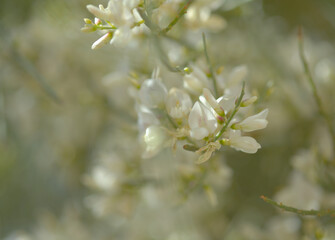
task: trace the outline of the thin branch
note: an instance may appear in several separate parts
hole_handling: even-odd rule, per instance
[[[298,34],[299,52],[301,61],[303,65],[304,71],[306,75],[308,81],[312,89],[313,95],[315,100],[317,104],[318,110],[320,114],[324,119],[325,120],[330,133],[332,137],[334,151],[335,149],[335,131],[332,125],[331,119],[328,114],[325,110],[320,96],[318,93],[315,82],[313,78],[307,61],[304,52],[303,32],[301,27],[300,26],[298,30]]]
[[[324,216],[328,216],[335,217],[335,210],[312,210],[303,210],[288,206],[283,204],[284,203],[279,203],[273,200],[262,195],[262,196],[259,197],[266,202],[283,210],[289,212],[295,213],[300,215],[309,216],[317,216],[319,217]]]
[[[227,121],[220,131],[216,136],[214,140],[215,141],[219,139],[225,131],[235,115],[238,111],[241,105],[242,100],[245,93],[245,82],[243,82],[242,89],[239,97],[235,105],[235,107],[232,113]]]
[[[172,20],[168,26],[160,31],[160,34],[164,34],[171,30],[176,23],[181,19],[181,17],[187,13],[187,9],[188,9],[190,5],[194,0],[187,0],[187,1],[183,7],[179,10],[177,16]]]
[[[218,94],[217,83],[216,76],[213,69],[209,56],[207,48],[206,38],[205,33],[202,33],[202,37],[204,49],[205,54],[208,66],[210,70],[212,80],[213,80],[214,93],[216,98],[218,98]]]

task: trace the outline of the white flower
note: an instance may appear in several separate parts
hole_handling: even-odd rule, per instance
[[[160,126],[154,125],[147,128],[143,137],[146,147],[145,151],[143,155],[144,158],[150,158],[156,155],[162,149],[168,145],[169,145],[170,139],[170,138],[166,129]]]
[[[139,91],[139,96],[141,103],[150,108],[163,108],[166,100],[167,94],[167,90],[163,83],[157,79],[148,79],[142,83],[141,87]]]
[[[109,32],[107,33],[101,37],[96,41],[92,44],[91,48],[93,49],[91,50],[95,50],[100,48],[105,45],[113,38],[113,33],[111,32]]]
[[[93,181],[97,187],[103,190],[110,190],[114,187],[115,187],[117,179],[116,180],[116,176],[107,169],[102,166],[97,166],[93,168],[91,176]]]
[[[190,129],[190,136],[196,140],[200,140],[212,134],[216,131],[218,125],[217,120],[214,114],[204,105],[198,101],[194,104],[194,105],[189,115],[188,121]]]
[[[192,5],[188,10],[185,16],[186,22],[187,25],[192,29],[205,28],[214,32],[222,30],[227,24],[225,20],[221,17],[218,15],[211,14],[211,9],[207,6],[202,6]]]
[[[171,88],[168,94],[166,104],[166,108],[168,113],[172,118],[179,119],[186,117],[190,111],[192,107],[192,102],[190,96],[182,90],[180,89],[175,88]]]
[[[193,71],[189,74],[186,74],[183,79],[184,88],[193,94],[200,95],[202,92],[203,88],[207,86],[208,84],[208,80],[205,73],[199,68],[197,66],[193,65],[191,67]]]
[[[98,18],[102,19],[106,21],[110,22],[118,28],[126,25],[129,26],[133,25],[135,23],[136,19],[132,11],[132,9],[138,5],[139,1],[131,1],[113,0],[109,0],[107,8],[104,8],[101,4],[97,7],[92,5],[87,5],[87,9],[94,15]]]
[[[266,118],[268,114],[268,109],[266,109],[257,114],[249,117],[242,121],[238,123],[233,124],[232,127],[234,129],[242,130],[246,132],[249,132],[262,129],[266,127],[268,123],[268,122],[266,119]]]
[[[153,125],[157,125],[160,123],[156,116],[155,115],[150,109],[145,106],[138,104],[137,103],[135,108],[138,116],[138,124],[140,132],[144,131],[146,129],[150,126]]]
[[[240,87],[243,80],[247,75],[248,73],[248,69],[245,65],[241,65],[234,68],[233,68],[231,72],[227,78],[223,78],[222,76],[218,77],[218,87],[224,90],[224,96],[228,98],[234,97],[238,96],[241,90]]]
[[[87,9],[101,21],[100,19],[104,20],[110,24],[111,24],[116,28],[110,40],[110,44],[116,43],[123,44],[127,43],[131,38],[132,33],[133,35],[133,29],[137,29],[136,24],[142,20],[138,11],[134,8],[139,4],[139,0],[128,0],[124,1],[120,0],[109,0],[107,8],[104,8],[102,4],[98,7],[91,5],[87,5]],[[90,29],[85,28],[82,30],[87,31]]]
[[[260,144],[253,138],[248,136],[241,136],[241,132],[239,131],[231,130],[230,132],[229,139],[224,139],[220,142],[224,145],[228,145],[233,148],[240,151],[247,153],[256,153],[259,148],[261,148]]]

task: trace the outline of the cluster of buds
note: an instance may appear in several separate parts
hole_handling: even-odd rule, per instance
[[[245,112],[244,109],[251,105],[257,100],[257,96],[245,97],[245,86],[242,82],[247,73],[247,68],[243,66],[236,67],[228,79],[218,78],[221,83],[219,86],[232,85],[228,88],[220,88],[216,91],[220,93],[219,97],[213,95],[214,91],[212,83],[205,73],[198,67],[193,65],[192,70],[188,69],[184,74],[183,79],[183,88],[179,88],[173,87],[168,90],[160,78],[156,70],[151,78],[144,81],[139,88],[137,96],[137,109],[140,127],[145,145],[144,157],[152,157],[166,147],[176,148],[177,141],[184,142],[184,149],[196,152],[199,156],[198,163],[202,163],[210,159],[213,153],[225,145],[246,153],[255,153],[261,146],[255,139],[249,136],[243,136],[241,132],[250,132],[265,128],[268,123],[266,119],[269,110],[266,109],[253,116],[245,117],[239,120],[241,113]],[[239,88],[238,94],[234,95]]]
[[[142,31],[141,26],[144,22],[141,17],[136,8],[140,5],[140,0],[127,0],[123,1],[115,0],[108,1],[108,5],[105,9],[101,3],[98,7],[91,5],[87,5],[88,11],[92,13],[95,17],[94,22],[90,19],[86,18],[84,19],[85,25],[81,30],[84,32],[93,32],[98,30],[101,31],[102,35],[99,39],[92,44],[92,49],[98,49],[108,43],[112,44],[114,43],[119,44],[123,44],[127,43],[133,34],[137,34]]]

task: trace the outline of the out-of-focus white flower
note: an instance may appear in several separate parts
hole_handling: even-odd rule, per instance
[[[113,33],[111,32],[109,32],[105,34],[92,44],[91,48],[94,50],[98,49],[105,45],[109,42],[110,42],[113,37]]]
[[[133,29],[134,29],[138,26],[137,24],[142,20],[138,11],[134,8],[139,4],[139,0],[129,0],[125,1],[117,0],[109,0],[107,8],[104,8],[102,4],[98,7],[91,5],[87,5],[87,9],[101,22],[100,18],[105,21],[110,25],[115,26],[114,34],[112,34],[112,38],[108,40],[110,40],[110,44],[116,43],[120,43],[124,44],[130,40],[133,33]],[[85,27],[81,30],[86,31],[90,31],[90,28]],[[91,47],[95,50],[96,48]]]
[[[166,108],[168,113],[172,118],[177,119],[186,118],[192,107],[192,102],[190,96],[182,90],[180,89],[175,88],[171,88],[168,94],[166,104]]]
[[[266,127],[268,123],[268,122],[266,119],[266,118],[268,114],[268,109],[266,109],[255,115],[251,116],[240,122],[232,125],[232,128],[238,130],[242,130],[246,132],[249,132],[262,129]]]
[[[144,139],[146,149],[143,155],[144,158],[149,158],[155,156],[158,152],[169,144],[170,137],[166,129],[160,126],[154,125],[149,127],[148,127],[145,132]]]
[[[289,185],[284,188],[275,195],[275,201],[282,202],[286,205],[299,208],[300,209],[312,209],[317,210],[320,208],[320,204],[323,196],[323,192],[321,188],[315,184],[311,183],[298,171],[294,171],[291,176]]]
[[[167,95],[167,90],[165,86],[160,80],[156,79],[148,79],[142,83],[141,87],[139,91],[139,96],[141,103],[150,108],[162,108],[164,107]]]
[[[221,17],[217,15],[213,14],[211,14],[211,9],[208,7],[204,6],[200,6],[195,4],[189,8],[186,15],[185,14],[186,23],[189,27],[193,29],[206,28],[206,30],[210,30],[214,32],[219,31],[226,27],[227,24],[225,20]]]
[[[224,96],[229,97],[227,98],[233,97],[237,97],[240,92],[240,87],[243,80],[247,75],[248,73],[248,69],[245,65],[241,65],[234,68],[232,70],[228,76],[229,77],[224,78],[222,75],[217,78],[217,82],[219,87],[224,90]]]
[[[87,9],[94,15],[98,18],[102,19],[106,21],[110,22],[118,28],[126,25],[130,26],[135,23],[135,16],[134,16],[132,11],[134,7],[139,4],[139,0],[128,1],[114,0],[110,0],[108,3],[107,8],[104,8],[101,4],[97,7],[92,5],[87,5]]]
[[[92,171],[91,177],[95,185],[103,190],[110,190],[115,186],[116,182],[116,176],[114,175],[107,169],[100,166],[96,166]]]
[[[217,141],[215,142],[209,142],[208,144],[196,151],[196,153],[200,155],[197,162],[199,164],[203,163],[209,160],[212,155],[212,153],[221,148],[221,144]]]
[[[208,83],[208,80],[206,74],[198,67],[194,65],[191,66],[191,67],[193,71],[190,73],[185,75],[183,79],[184,88],[190,92],[191,93],[196,95],[200,95],[202,92],[204,87],[207,87]]]
[[[240,151],[247,153],[256,153],[259,148],[261,148],[260,144],[253,138],[249,136],[241,136],[241,132],[238,130],[230,130],[229,137],[229,139],[225,139],[221,140],[221,143],[224,145],[228,145],[233,148]]]
[[[138,117],[138,124],[140,132],[141,132],[148,128],[149,126],[154,125],[159,125],[160,122],[159,121],[153,112],[147,107],[143,105],[137,104],[136,105],[136,110]]]
[[[190,136],[196,140],[200,140],[212,134],[216,131],[218,125],[217,120],[215,116],[210,109],[209,109],[203,104],[198,101],[194,104],[194,105],[189,115],[188,121],[190,129]]]
[[[305,150],[301,150],[294,156],[293,157],[291,161],[294,168],[302,174],[308,179],[312,182],[316,182],[318,178],[318,162],[316,156],[315,150],[311,149],[303,149]]]
[[[247,107],[252,104],[256,102],[258,98],[257,96],[253,96],[249,98],[242,101],[241,106],[242,107]]]

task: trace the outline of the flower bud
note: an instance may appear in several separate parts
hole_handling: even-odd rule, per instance
[[[246,107],[252,104],[257,101],[258,97],[256,96],[254,96],[250,98],[242,101],[241,106],[242,107]]]
[[[91,19],[85,18],[84,17],[84,22],[87,24],[92,24],[92,23]]]
[[[94,50],[98,49],[105,45],[112,39],[113,35],[113,33],[112,32],[108,32],[96,41],[93,43],[91,48]]]

